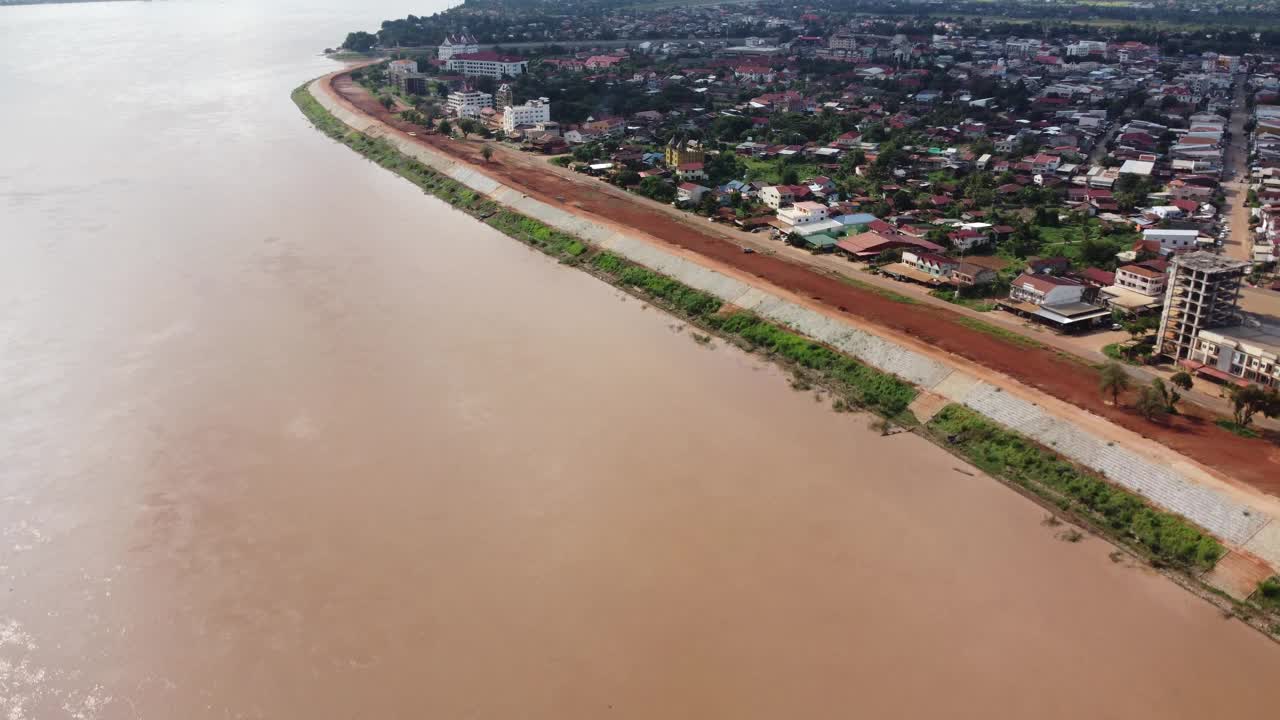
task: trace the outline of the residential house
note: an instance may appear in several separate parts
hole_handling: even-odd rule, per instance
[[[772,185],[762,188],[759,192],[759,198],[765,205],[775,210],[794,202],[799,198],[806,197],[809,193],[808,186],[792,185]]]
[[[1012,282],[1008,298],[999,302],[1002,308],[1014,313],[1046,324],[1063,331],[1076,331],[1089,328],[1102,319],[1111,316],[1108,309],[1090,302],[1096,290],[1074,280],[1048,275],[1024,273]]]
[[[886,234],[872,230],[844,238],[837,242],[836,249],[852,259],[863,260],[871,260],[884,251],[903,248],[916,249],[928,252],[942,253],[945,249],[928,241],[901,234]]]
[[[675,169],[678,176],[681,180],[689,181],[696,180],[704,180],[708,178],[704,168],[704,163],[700,162],[691,162],[677,165]]]
[[[677,202],[695,204],[700,202],[705,194],[710,191],[710,188],[691,182],[685,182],[677,185]]]

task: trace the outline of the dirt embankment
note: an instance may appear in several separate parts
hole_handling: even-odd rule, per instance
[[[1273,495],[1280,496],[1280,449],[1274,436],[1269,441],[1244,439],[1215,426],[1209,413],[1192,406],[1182,408],[1184,413],[1162,424],[1150,423],[1129,409],[1109,406],[1099,391],[1097,372],[1085,361],[1048,348],[1016,344],[960,323],[961,315],[934,307],[900,302],[879,293],[821,274],[777,256],[742,253],[741,248],[720,234],[698,228],[626,197],[602,191],[598,181],[561,175],[536,158],[496,146],[488,163],[481,154],[482,142],[457,140],[422,132],[422,128],[398,120],[371,95],[345,75],[337,75],[331,85],[338,95],[361,111],[399,130],[418,133],[416,141],[476,166],[486,174],[543,201],[569,207],[604,222],[636,228],[667,243],[815,301],[866,324],[886,328],[1001,373],[1154,440],[1224,474]]]

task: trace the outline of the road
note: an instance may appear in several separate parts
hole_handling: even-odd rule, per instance
[[[1229,180],[1222,185],[1226,199],[1226,206],[1223,215],[1229,219],[1231,231],[1224,243],[1224,253],[1234,259],[1252,261],[1252,241],[1250,235],[1252,231],[1249,224],[1250,210],[1247,203],[1248,187],[1248,137],[1243,128],[1248,116],[1245,100],[1245,87],[1242,81],[1237,87],[1232,105],[1232,116],[1230,126],[1231,137],[1225,154],[1224,163]]]

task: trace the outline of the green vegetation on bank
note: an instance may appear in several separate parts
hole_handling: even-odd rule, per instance
[[[1119,541],[1139,547],[1155,559],[1193,571],[1211,568],[1224,553],[1224,548],[1213,538],[1178,516],[1150,507],[1138,496],[1083,471],[1055,454],[959,405],[948,405],[929,422],[927,429],[939,441],[959,450],[967,459],[991,475],[1002,478],[1081,516]]]
[[[824,384],[840,395],[847,406],[863,407],[904,422],[911,420],[903,414],[916,395],[914,386],[893,376],[870,367],[852,358],[745,311],[720,314],[722,302],[713,296],[688,287],[670,278],[628,261],[612,253],[602,252],[591,259],[591,268],[618,285],[643,292],[665,307],[695,324],[737,341],[750,350],[763,352],[800,370],[812,373]]]
[[[588,248],[578,238],[550,227],[538,221],[508,210],[500,210],[486,220],[487,224],[505,234],[553,256],[572,262],[585,253]]]
[[[1280,611],[1280,576],[1273,576],[1259,583],[1254,599],[1257,604],[1265,609],[1273,611]]]
[[[1247,426],[1239,424],[1229,419],[1220,418],[1214,421],[1216,425],[1236,435],[1247,438],[1257,438],[1260,436],[1258,432]]]

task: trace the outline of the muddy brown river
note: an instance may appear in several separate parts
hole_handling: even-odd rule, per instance
[[[17,720],[292,718],[1146,718],[1269,717],[1280,702],[1280,648],[1155,574],[1109,558],[1103,541],[1061,542],[1037,507],[913,435],[879,437],[862,417],[836,414],[756,357],[694,343],[673,319],[471,221],[311,130],[288,100],[289,89],[333,67],[316,52],[388,17],[431,12],[430,2],[187,1],[0,8],[0,519],[0,719]]]

